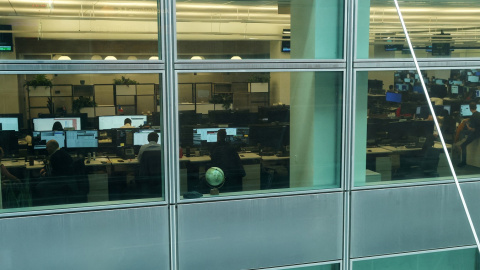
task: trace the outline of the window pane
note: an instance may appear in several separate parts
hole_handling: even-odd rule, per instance
[[[382,269],[399,270],[407,269],[416,270],[432,269],[441,270],[451,270],[458,269],[473,270],[478,268],[478,252],[474,247],[469,249],[465,249],[446,251],[409,255],[385,258],[356,261],[353,262],[352,270],[378,270]]]
[[[264,73],[197,73],[179,74],[179,95],[186,98],[179,99],[180,147],[180,191],[183,198],[209,197],[219,193],[223,195],[235,195],[339,187],[341,158],[342,92],[342,72],[266,72]],[[221,178],[215,178],[219,173]]]
[[[178,59],[210,60],[215,59],[314,59],[337,59],[343,57],[343,27],[344,1],[338,0],[315,0],[309,1],[301,0],[288,2],[282,1],[257,1],[253,2],[237,1],[198,1],[194,2],[182,0],[176,4]]]
[[[477,14],[480,8],[480,3],[474,0],[444,1],[440,4],[434,1],[430,2],[407,0],[399,3],[405,23],[410,35],[417,57],[422,58],[455,57],[480,57],[480,50],[476,33],[477,25]],[[358,41],[357,58],[411,58],[407,42],[393,1],[375,0],[370,1],[360,0],[359,4]],[[366,40],[367,35],[369,37],[368,48]],[[369,34],[365,33],[368,28]]]
[[[0,120],[1,174],[0,212],[24,210],[39,206],[50,208],[63,207],[64,204],[79,204],[83,206],[126,202],[157,201],[163,199],[161,140],[155,145],[156,134],[161,136],[159,99],[158,90],[160,83],[158,74],[61,74],[57,75],[1,75],[2,92]],[[123,77],[131,79],[129,86],[114,83]],[[131,124],[127,124],[126,118],[131,119]],[[52,86],[38,85],[47,83]]]
[[[412,70],[399,71],[363,72],[357,73],[356,132],[356,171],[355,185],[387,184],[417,181],[427,181],[452,179],[452,175],[436,129],[417,72]],[[480,74],[475,69],[461,70],[427,70],[422,72],[436,115],[457,175],[462,178],[476,177],[480,172],[480,164],[477,159],[478,153],[480,123],[477,119],[476,104],[480,104],[480,94],[478,78]]]
[[[94,1],[90,0],[82,1],[75,0],[55,1],[33,1],[12,0],[0,2],[0,59],[53,60],[105,60],[108,55],[119,60],[148,60],[151,56],[158,57],[158,33],[157,20],[158,12],[156,0],[129,1],[124,0],[108,1]]]

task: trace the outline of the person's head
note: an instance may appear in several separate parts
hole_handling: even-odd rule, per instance
[[[58,121],[57,121],[53,124],[52,131],[62,131],[64,130],[62,124]]]
[[[129,124],[130,124],[131,126],[132,122],[130,118],[126,118],[124,121],[124,125]]]
[[[389,85],[389,91],[393,91],[394,90],[394,86],[393,85]]]
[[[226,136],[227,136],[226,131],[225,129],[220,129],[219,131],[218,129],[217,136],[217,142],[225,142]]]
[[[470,112],[471,111],[473,112],[476,111],[477,106],[475,102],[473,102],[469,103]]]
[[[48,154],[52,154],[60,147],[57,141],[55,140],[49,140],[46,144],[46,149],[48,153]]]
[[[156,132],[152,132],[148,134],[148,138],[147,136],[149,142],[158,142],[159,136]]]

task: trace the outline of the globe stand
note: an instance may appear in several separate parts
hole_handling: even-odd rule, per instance
[[[225,177],[224,173],[220,168],[216,167],[211,167],[206,171],[205,175],[205,179],[207,183],[210,187],[210,195],[219,195],[219,190],[223,185],[225,181]]]
[[[210,189],[210,195],[219,195],[219,191],[218,188],[214,188]]]

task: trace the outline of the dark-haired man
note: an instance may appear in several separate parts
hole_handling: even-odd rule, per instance
[[[467,150],[466,149],[467,145],[474,141],[475,139],[480,138],[480,112],[477,111],[477,107],[476,103],[472,102],[469,104],[469,108],[472,113],[472,116],[468,119],[467,119],[463,121],[467,121],[465,125],[469,132],[469,134],[464,142],[460,144],[462,151],[462,158],[461,162],[456,166],[461,167],[462,167],[466,165],[466,154]]]

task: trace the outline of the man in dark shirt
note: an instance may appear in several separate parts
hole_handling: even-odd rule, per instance
[[[477,104],[473,102],[469,104],[470,111],[472,112],[472,116],[468,119],[463,121],[467,121],[466,125],[465,125],[469,132],[470,132],[465,141],[461,144],[462,154],[462,159],[460,163],[456,166],[462,167],[466,165],[466,149],[467,145],[474,141],[475,139],[480,138],[480,113],[476,109]]]
[[[63,176],[67,176],[71,174],[73,160],[71,156],[64,150],[60,148],[58,142],[54,140],[49,140],[46,145],[46,149],[49,155],[49,162],[46,167],[46,168],[41,170],[42,176],[49,176],[54,177]]]
[[[226,142],[226,129],[220,129],[217,133],[217,144],[213,150],[211,156],[212,167],[219,167],[224,172],[225,176],[225,182],[223,186],[220,190],[223,192],[229,192],[242,191],[242,179],[245,175],[245,171],[242,164],[239,156],[237,152],[233,146]]]

